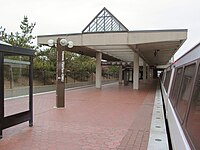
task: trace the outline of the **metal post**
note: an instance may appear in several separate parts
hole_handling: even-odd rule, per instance
[[[64,90],[65,86],[64,79],[64,48],[65,47],[61,46],[60,41],[62,39],[58,38],[57,41],[57,45],[56,49],[57,53],[57,71],[56,82],[57,80],[56,89],[56,106],[57,108],[64,107],[65,107],[65,95]]]
[[[74,83],[75,85],[75,72],[73,72]]]
[[[147,69],[147,78],[149,81],[150,77],[150,66],[148,64]]]
[[[68,73],[66,71],[66,83],[68,83]]]
[[[29,60],[30,61],[30,65],[29,68],[30,66],[29,71],[29,109],[31,116],[29,122],[29,126],[32,127],[33,125],[33,57],[31,56]]]
[[[146,81],[146,63],[143,59],[143,81]]]
[[[2,138],[3,123],[4,113],[4,66],[3,61],[4,63],[4,57],[3,53],[0,52],[0,138]]]

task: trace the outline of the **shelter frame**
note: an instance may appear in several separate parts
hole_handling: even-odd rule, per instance
[[[4,137],[3,136],[3,130],[5,129],[24,122],[29,121],[29,125],[30,127],[33,126],[33,58],[35,51],[28,49],[16,47],[8,45],[0,44],[0,138]],[[30,59],[28,60],[29,64],[29,96],[29,106],[28,110],[14,114],[7,116],[5,116],[4,109],[4,57],[9,55],[13,55],[26,56]]]

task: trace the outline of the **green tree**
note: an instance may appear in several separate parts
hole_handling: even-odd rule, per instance
[[[33,41],[35,38],[32,34],[32,32],[36,24],[37,23],[29,23],[28,21],[28,17],[26,16],[25,15],[23,19],[21,22],[20,27],[21,31],[19,33],[18,31],[14,33],[14,32],[9,33],[11,34],[6,33],[6,29],[2,27],[0,27],[0,39],[5,42],[8,43],[9,43],[14,46],[26,48],[36,49],[36,46],[33,46]],[[23,69],[19,68],[20,69],[13,67],[10,66],[10,70],[12,70],[12,74],[14,75],[14,80],[17,81],[22,74],[27,75],[27,71]],[[29,58],[25,56],[7,56],[7,59],[24,60],[28,60]],[[10,80],[12,80],[11,78]]]
[[[0,28],[0,39],[14,46],[19,46],[19,47],[35,49],[36,50],[36,54],[34,58],[34,62],[33,65],[34,69],[34,73],[39,73],[35,75],[36,80],[37,79],[42,78],[41,73],[46,74],[44,75],[51,74],[49,77],[55,79],[54,75],[56,71],[56,56],[57,56],[55,48],[44,48],[38,47],[33,45],[33,41],[36,37],[32,35],[36,23],[29,23],[28,18],[29,17],[25,16],[21,22],[20,27],[20,32],[11,32],[10,34],[6,33],[6,32],[5,28],[1,27]],[[74,78],[74,76],[76,80],[84,80],[88,78],[92,73],[95,73],[95,59],[90,57],[73,53],[69,52],[65,52],[65,70],[66,72],[70,72],[73,74],[67,74]],[[104,72],[108,74],[113,74],[117,72],[119,68],[115,67],[108,67]],[[19,58],[20,57],[13,58],[11,59],[26,60],[21,57]],[[46,77],[45,80],[47,80]]]
[[[0,28],[0,40],[3,40],[5,35],[5,27],[4,29],[1,25]]]
[[[92,73],[94,73],[95,69],[95,59],[92,58],[87,56],[77,54],[68,52],[67,51],[68,55],[66,56],[70,56],[69,55],[71,56],[66,58],[67,60],[65,64],[66,64],[66,70],[70,71],[72,73],[68,75],[72,76],[71,77],[81,81],[86,80],[89,78]]]
[[[32,35],[32,32],[36,24],[37,23],[29,23],[28,18],[27,16],[24,16],[23,20],[21,22],[20,26],[21,32],[14,32],[16,33],[11,32],[10,34],[6,33],[6,32],[5,28],[1,27],[0,33],[1,39],[2,40],[5,42],[12,44],[10,45],[26,48],[36,49],[36,47],[32,45],[33,43],[33,41],[36,37]]]
[[[46,48],[42,50],[40,49],[38,49],[36,53],[36,57],[34,59],[34,69],[39,70],[54,71],[55,73],[56,69],[56,52],[55,48]]]

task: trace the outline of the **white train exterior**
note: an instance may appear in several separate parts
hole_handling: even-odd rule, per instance
[[[164,71],[161,80],[161,87],[164,101],[166,110],[166,116],[169,127],[169,129],[172,146],[174,150],[200,150],[200,43],[199,43]]]

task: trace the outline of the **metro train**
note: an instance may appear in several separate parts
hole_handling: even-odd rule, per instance
[[[200,150],[200,43],[199,43],[171,65],[163,71],[161,78],[161,88],[166,112],[166,118],[168,125],[169,133],[170,135],[172,148],[175,150]]]

